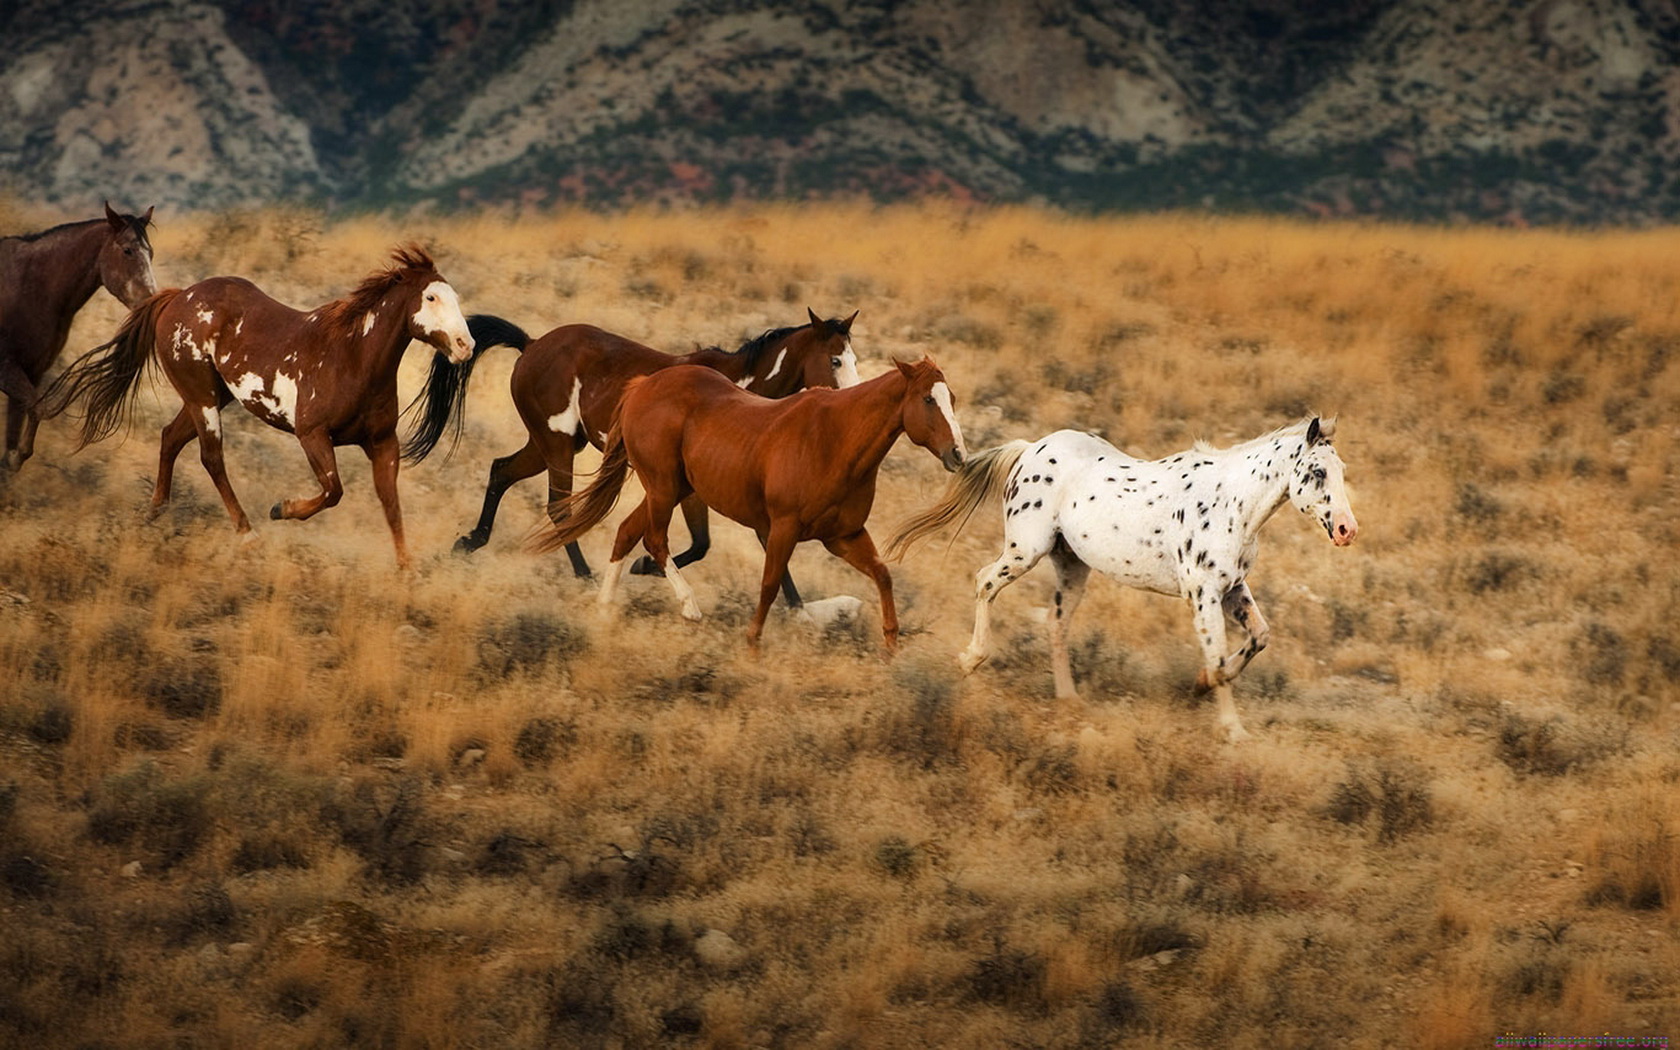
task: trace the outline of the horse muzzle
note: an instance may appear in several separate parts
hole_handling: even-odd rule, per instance
[[[965,458],[961,449],[954,446],[940,455],[941,463],[948,472],[956,472],[962,467]]]
[[[1334,545],[1338,547],[1345,547],[1351,545],[1357,536],[1359,529],[1356,519],[1350,514],[1339,514],[1334,517],[1326,528]]]
[[[445,350],[446,357],[453,364],[459,365],[464,364],[472,359],[476,343],[470,336],[456,336],[451,338],[449,345]]]

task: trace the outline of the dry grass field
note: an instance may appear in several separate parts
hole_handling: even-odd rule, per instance
[[[951,377],[970,449],[1077,425],[1147,456],[1246,438],[1314,411],[1335,415],[1362,535],[1346,550],[1286,506],[1266,528],[1252,584],[1274,636],[1235,690],[1254,742],[1226,746],[1190,686],[1197,662],[1185,605],[1094,579],[1073,633],[1082,701],[1051,700],[1043,566],[997,602],[995,660],[965,679],[954,664],[972,623],[971,573],[996,554],[996,515],[894,567],[905,645],[884,661],[870,584],[819,549],[801,549],[792,566],[807,593],[865,597],[865,619],[819,630],[773,615],[758,659],[742,643],[760,561],[750,533],[720,521],[711,558],[688,571],[708,618],[684,623],[663,580],[631,577],[617,617],[597,614],[593,586],[522,545],[542,519],[540,479],[511,490],[491,545],[468,559],[449,551],[476,518],[489,461],[523,442],[505,387],[514,351],[494,350],[475,375],[462,445],[402,474],[414,570],[399,574],[363,457],[345,449],[346,500],[308,523],[266,521],[269,503],[313,490],[295,441],[230,412],[227,463],[261,540],[241,545],[190,448],[167,513],[144,522],[158,429],[177,406],[149,381],[130,434],[72,455],[72,421],[47,422],[35,458],[0,490],[0,1045],[39,1047],[1490,1047],[1504,1033],[1680,1037],[1680,511],[1680,268],[1671,233],[1498,231],[816,205],[657,214],[324,220],[301,211],[159,217],[156,266],[162,286],[241,273],[295,306],[339,296],[404,240],[428,243],[469,311],[497,313],[535,332],[583,320],[674,351],[858,309],[855,343],[866,377],[898,353],[931,352]],[[936,460],[905,442],[886,460],[873,526],[880,537],[946,483]],[[71,337],[78,351],[108,336],[122,309],[101,292]],[[59,220],[0,202],[6,233]],[[426,361],[417,346],[404,367],[405,398]],[[584,542],[599,566],[611,534]]]

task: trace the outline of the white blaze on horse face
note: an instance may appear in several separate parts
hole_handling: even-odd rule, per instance
[[[559,434],[576,434],[580,421],[580,404],[582,383],[580,378],[575,378],[568,406],[563,412],[549,417],[548,424],[552,431]]]
[[[415,326],[427,337],[427,341],[443,350],[450,361],[459,365],[470,359],[475,344],[461,312],[457,294],[446,281],[433,281],[422,292],[420,305],[412,319]]]
[[[840,356],[840,365],[835,371],[836,384],[838,388],[843,389],[856,385],[861,381],[857,367],[857,359],[849,337]]]
[[[949,388],[944,381],[934,383],[930,392],[947,423],[953,439],[956,452],[961,459],[967,459],[965,443],[960,426],[954,414],[954,408]]]

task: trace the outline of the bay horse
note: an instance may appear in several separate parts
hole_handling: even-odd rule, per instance
[[[1344,466],[1332,444],[1336,422],[1313,417],[1223,450],[1201,444],[1157,461],[1138,460],[1092,434],[1062,429],[1035,442],[1015,441],[974,454],[941,501],[903,524],[888,544],[888,558],[898,559],[920,540],[954,521],[958,532],[981,504],[1002,497],[1005,549],[998,559],[976,573],[976,616],[972,639],[958,660],[965,673],[972,673],[989,655],[989,605],[1003,589],[1049,554],[1057,578],[1050,632],[1054,688],[1057,698],[1076,698],[1067,649],[1067,632],[1092,566],[1128,586],[1184,598],[1191,607],[1203,657],[1196,688],[1216,691],[1218,722],[1232,742],[1247,739],[1228,685],[1269,641],[1269,629],[1245,582],[1258,551],[1258,531],[1285,501],[1318,521],[1338,548],[1352,544],[1359,530],[1344,485]],[[1227,629],[1240,640],[1229,650]]]
[[[0,238],[0,390],[7,398],[5,468],[15,472],[32,456],[39,419],[36,402],[43,377],[63,350],[75,315],[101,286],[131,309],[157,290],[152,267],[153,249],[147,234],[154,208],[139,216],[117,213],[106,202],[104,217],[64,224],[34,234]]]
[[[424,342],[456,362],[468,361],[474,346],[455,293],[424,249],[411,245],[393,251],[393,265],[366,277],[350,295],[305,313],[278,303],[242,277],[214,277],[185,288],[160,291],[133,310],[114,339],[83,356],[57,380],[46,396],[56,410],[85,399],[81,446],[109,435],[124,423],[140,371],[153,356],[183,401],[179,414],[162,429],[152,511],[158,513],[170,497],[174,462],[185,445],[197,438],[201,459],[240,535],[252,527],[230,484],[223,461],[221,410],[234,400],[268,425],[295,435],[322,489],[318,495],[275,503],[269,517],[303,520],[339,502],[343,493],[334,448],[354,444],[366,452],[401,567],[409,566],[396,484],[399,464],[397,374],[402,355],[412,339]]]
[[[808,307],[809,324],[770,329],[731,353],[714,346],[677,357],[588,324],[565,324],[533,340],[515,324],[487,314],[467,318],[477,346],[473,359],[495,345],[507,345],[522,352],[510,376],[510,394],[529,437],[522,449],[492,462],[480,517],[472,532],[459,538],[454,548],[462,553],[477,550],[488,542],[501,499],[509,487],[547,469],[550,514],[572,487],[575,454],[587,445],[602,448],[616,408],[630,380],[681,364],[703,365],[718,371],[743,390],[769,398],[780,398],[809,387],[849,387],[859,381],[850,335],[857,313],[845,318],[821,319]],[[435,378],[428,385],[431,396],[428,418],[446,417],[463,399],[472,364],[451,370],[434,363]],[[689,549],[675,557],[679,568],[704,558],[710,543],[707,511],[704,504],[692,498],[681,505],[691,539]],[[565,547],[575,575],[588,577],[591,570],[575,541]],[[798,609],[802,604],[790,577],[783,590],[790,606]],[[645,575],[656,570],[645,558],[632,570]]]
[[[937,364],[927,357],[846,389],[810,389],[776,401],[755,397],[713,369],[685,364],[630,381],[608,432],[601,468],[589,486],[563,500],[554,525],[537,541],[538,550],[551,551],[571,542],[603,520],[617,500],[629,471],[634,469],[646,495],[618,529],[598,599],[610,606],[628,554],[640,542],[665,573],[687,619],[701,618],[694,593],[669,555],[667,530],[674,507],[692,494],[720,513],[754,530],[766,551],[759,598],[747,637],[756,649],[766,616],[797,543],[814,539],[875,582],[880,595],[886,648],[896,649],[898,627],[890,577],[865,526],[872,507],[880,464],[902,433],[934,454],[950,472],[961,466],[966,452],[951,392]]]

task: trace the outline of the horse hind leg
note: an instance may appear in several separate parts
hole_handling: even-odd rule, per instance
[[[695,496],[691,494],[681,502],[680,506],[690,537],[690,545],[687,550],[674,556],[672,563],[679,569],[705,558],[710,546],[709,527],[709,514],[707,506]],[[644,557],[636,562],[630,571],[637,575],[659,575],[663,571],[650,557]],[[797,594],[791,603],[797,608]]]
[[[212,407],[187,405],[183,409],[197,433],[200,445],[200,460],[222,499],[237,532],[242,535],[251,533],[251,525],[233,490],[225,467],[219,409]]]
[[[637,544],[643,542],[648,526],[648,501],[645,497],[620,524],[603,578],[597,600],[598,608],[607,609],[613,604],[622,575],[628,566],[627,557]]]
[[[679,567],[670,559],[668,530],[673,508],[669,504],[644,501],[646,505],[647,527],[642,542],[654,564],[662,570],[680,604],[682,617],[691,621],[698,621],[703,617],[692,589],[683,577]]]
[[[1234,680],[1269,642],[1269,627],[1245,583],[1239,583],[1225,595],[1222,604],[1228,627],[1236,628],[1232,633],[1244,639],[1222,662],[1221,675],[1225,681]]]
[[[1082,600],[1091,568],[1075,554],[1059,536],[1050,554],[1056,575],[1056,587],[1050,624],[1051,663],[1055,694],[1058,699],[1078,699],[1078,694],[1072,675],[1068,643],[1068,631],[1072,617]]]
[[[152,520],[159,516],[171,497],[174,468],[177,458],[186,445],[197,438],[199,433],[193,419],[193,410],[184,404],[178,415],[163,427],[160,434],[159,462],[148,513],[148,520]],[[219,413],[211,409],[205,411],[216,414],[216,429],[219,429]],[[210,417],[205,415],[207,424]]]
[[[1003,589],[1032,569],[1053,545],[1056,534],[1052,528],[1046,527],[1041,534],[1029,536],[1029,530],[1017,525],[1023,518],[1006,513],[1005,550],[996,561],[981,568],[975,575],[976,609],[974,631],[969,645],[959,656],[959,664],[964,673],[972,673],[987,659],[990,649],[990,606]]]
[[[881,602],[884,643],[889,651],[896,650],[899,630],[890,571],[880,559],[872,539],[865,529],[852,536],[824,542],[831,552],[868,577],[876,584]]]

